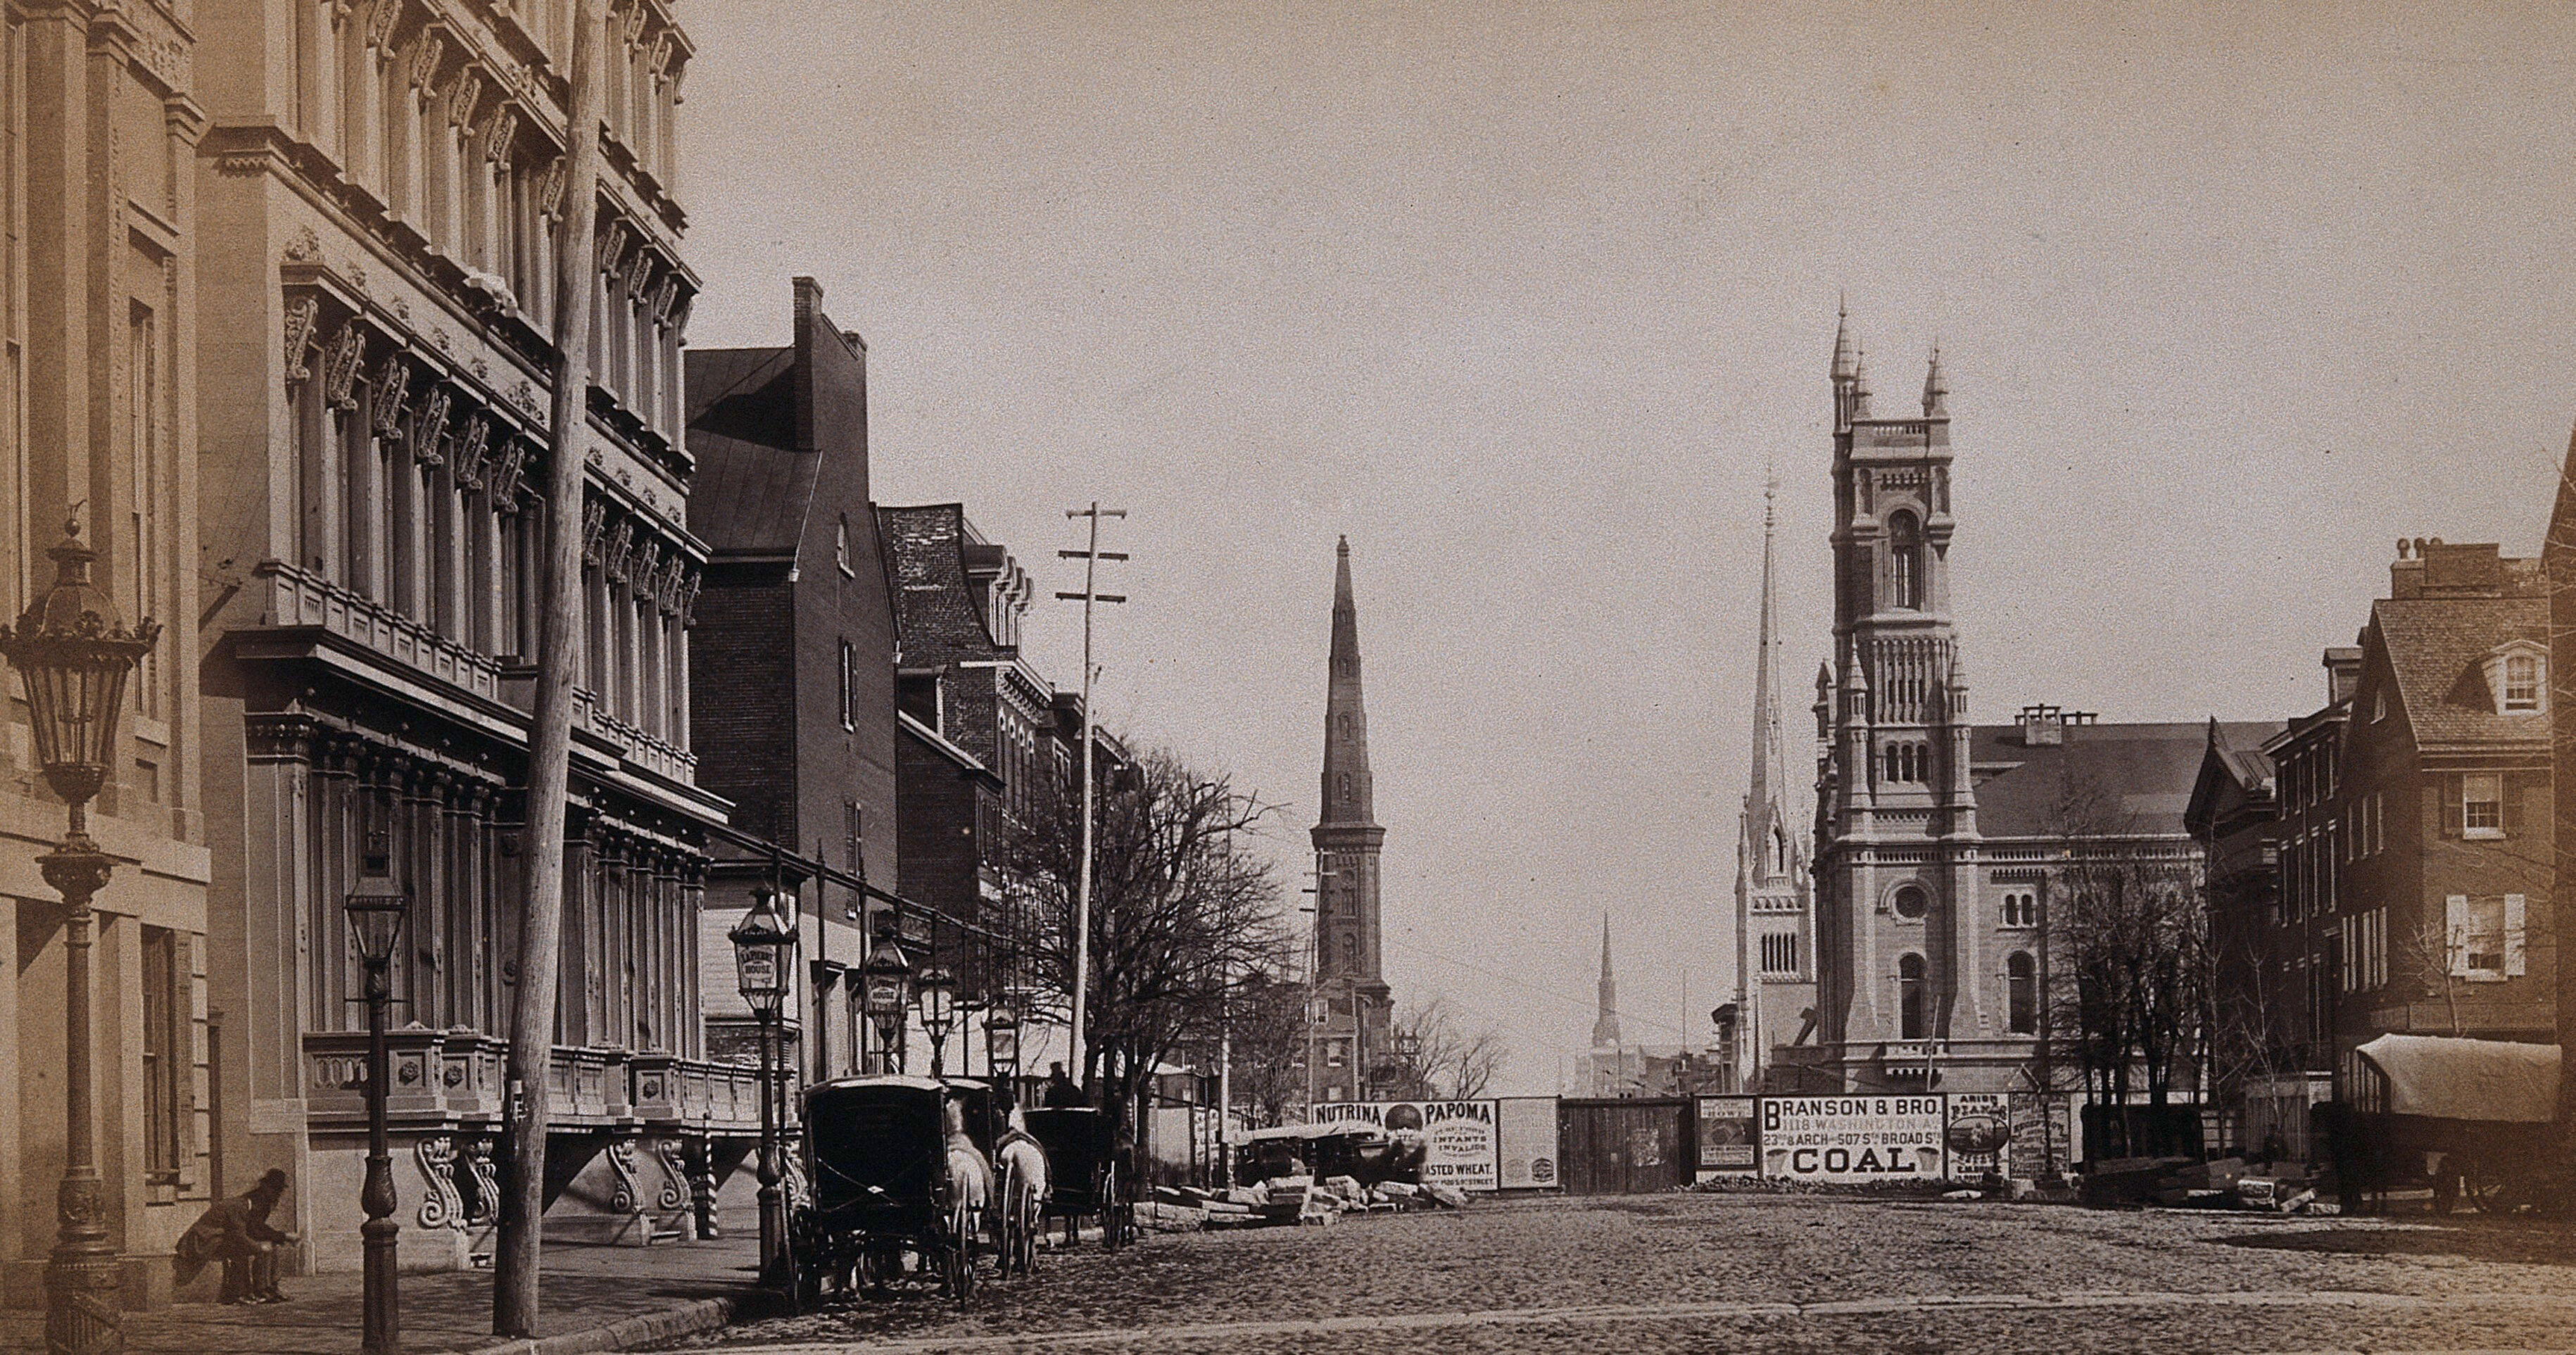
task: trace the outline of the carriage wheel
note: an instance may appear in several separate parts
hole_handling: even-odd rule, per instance
[[[948,1244],[943,1258],[945,1278],[952,1293],[962,1307],[970,1297],[975,1276],[973,1249],[973,1212],[961,1202],[951,1211]]]
[[[2463,1165],[2463,1182],[2466,1192],[2482,1213],[2503,1215],[2517,1212],[2532,1200],[2523,1180],[2507,1176],[2494,1170],[2488,1159],[2481,1157]]]

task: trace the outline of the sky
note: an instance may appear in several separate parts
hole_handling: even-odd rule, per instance
[[[869,341],[874,492],[886,504],[958,501],[1052,591],[1078,585],[1068,507],[1120,506],[1099,643],[1103,721],[1232,775],[1280,807],[1270,845],[1292,889],[1312,865],[1335,537],[1352,542],[1384,869],[1385,970],[1400,1003],[1436,993],[1513,1044],[1501,1091],[1547,1093],[1587,1046],[1605,913],[1629,1040],[1702,1043],[1731,978],[1736,823],[1748,770],[1764,479],[1778,475],[1780,587],[1795,730],[1829,630],[1829,351],[1844,297],[1883,411],[1911,406],[1936,339],[1953,389],[1955,614],[1981,723],[2044,700],[2122,720],[2285,719],[2322,703],[2321,648],[2352,641],[2402,536],[2536,548],[2576,409],[2576,211],[2576,7],[2550,3],[2262,4],[1229,3],[696,0],[679,11],[696,45],[681,115],[695,345],[784,343],[794,274],[819,278],[831,316]],[[1026,652],[1062,687],[1079,679],[1080,607],[1047,600],[1029,616]]]

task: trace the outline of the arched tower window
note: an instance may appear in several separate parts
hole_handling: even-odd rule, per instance
[[[1929,1038],[1930,1024],[1925,962],[1922,956],[1909,953],[1900,957],[1898,964],[1898,1001],[1901,1039],[1912,1041]]]
[[[1771,871],[1775,876],[1784,875],[1788,872],[1788,840],[1785,831],[1776,823],[1771,826],[1770,839]]]
[[[2037,1034],[2038,991],[2035,962],[2029,952],[2016,951],[2009,955],[2006,963],[2008,1027],[2010,1033],[2028,1035]]]
[[[1922,609],[1922,540],[1919,525],[1911,512],[1897,512],[1889,518],[1890,602],[1895,607],[1912,610]]]

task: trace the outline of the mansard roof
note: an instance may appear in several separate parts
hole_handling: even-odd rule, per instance
[[[2501,714],[2485,673],[2485,660],[2498,649],[2519,640],[2545,648],[2548,642],[2549,602],[2544,592],[2518,596],[2392,598],[2375,601],[2365,646],[2385,652],[2385,668],[2374,665],[2366,683],[2384,673],[2393,675],[2396,701],[2401,705],[2418,747],[2519,743],[2545,744],[2550,729],[2547,718]]]
[[[689,502],[689,528],[722,556],[795,559],[824,459],[818,452],[798,450],[794,348],[691,349],[687,355],[688,449],[697,462]]]
[[[2067,831],[2070,794],[2097,787],[2104,801],[2100,807],[2129,832],[2184,836],[2185,815],[2212,739],[2211,724],[2204,722],[2110,724],[2070,723],[2062,726],[2062,743],[2029,743],[2022,725],[1978,726],[1971,730],[1971,761],[1978,779],[1975,793],[1979,832],[1988,838],[2056,836]],[[2232,747],[2255,747],[2280,728],[2276,723],[2218,722],[2215,730]]]

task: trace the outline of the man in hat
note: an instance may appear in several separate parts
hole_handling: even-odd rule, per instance
[[[277,1285],[276,1246],[296,1240],[296,1235],[273,1228],[267,1220],[288,1186],[285,1172],[271,1168],[246,1194],[214,1202],[180,1239],[176,1249],[175,1283],[187,1285],[210,1261],[221,1260],[225,1268],[220,1301],[226,1304],[286,1302]]]

